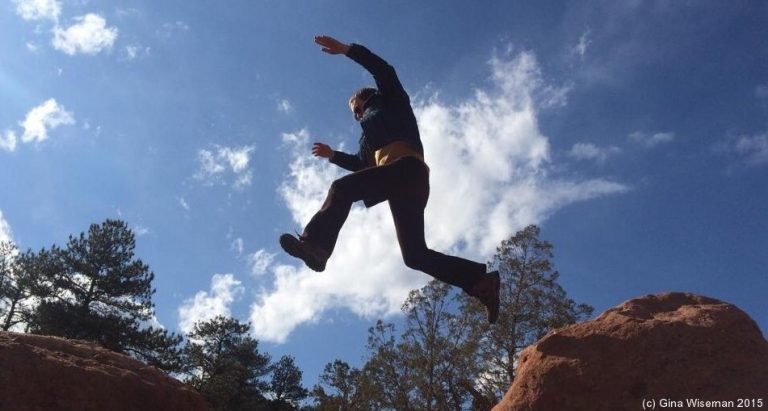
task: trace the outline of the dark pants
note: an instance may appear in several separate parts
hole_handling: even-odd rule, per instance
[[[318,246],[331,253],[334,248],[339,233],[354,202],[364,199],[376,198],[388,200],[404,262],[410,268],[424,272],[437,279],[468,291],[486,272],[486,265],[454,256],[447,255],[431,250],[426,246],[424,234],[424,212],[429,196],[429,172],[425,165],[419,160],[412,157],[404,157],[387,165],[369,168],[347,175],[333,182],[323,205],[310,221],[301,236],[303,240]]]

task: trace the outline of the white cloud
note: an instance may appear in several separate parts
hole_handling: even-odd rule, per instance
[[[613,146],[607,147],[599,147],[590,143],[575,143],[567,155],[577,160],[593,160],[599,163],[602,163],[606,161],[608,157],[619,153],[622,151],[617,147]]]
[[[17,14],[25,20],[31,21],[44,20],[50,20],[56,22],[61,13],[61,2],[54,0],[14,0]]]
[[[39,52],[40,48],[38,45],[30,42],[25,43],[26,47],[30,52],[35,53]]]
[[[105,18],[100,15],[92,13],[74,18],[74,24],[65,28],[60,25],[59,18],[62,12],[62,3],[57,0],[13,0],[16,5],[16,13],[27,21],[50,21],[53,26],[51,30],[53,37],[50,44],[56,49],[70,55],[74,55],[79,53],[94,55],[106,49],[111,49],[118,35],[118,29],[114,27],[107,27]],[[25,44],[30,52],[37,53],[41,46],[29,42]],[[136,58],[142,51],[139,47],[134,50],[126,49],[129,58],[133,54]],[[37,26],[35,32],[39,34],[43,31],[43,26]],[[148,53],[148,47],[143,51]]]
[[[164,39],[168,39],[176,33],[181,32],[187,31],[191,28],[185,22],[181,21],[165,23],[157,31],[158,36]]]
[[[629,139],[645,146],[649,148],[654,147],[661,144],[668,143],[674,140],[676,134],[669,132],[658,132],[653,134],[644,132],[636,131],[628,135]]]
[[[516,104],[531,104],[533,109],[543,109],[567,105],[567,97],[573,87],[572,83],[558,86],[546,83],[543,78],[541,70],[535,55],[531,52],[521,52],[514,58],[507,58],[495,56],[490,60],[492,71],[492,78],[500,92],[516,92],[525,93],[525,96],[518,96],[520,100]],[[486,97],[482,91],[477,91],[475,98]]]
[[[742,136],[737,139],[734,146],[735,151],[741,155],[744,156],[748,163],[756,165],[768,164],[768,134],[760,134],[762,135],[748,136]]]
[[[272,264],[273,260],[276,255],[268,252],[265,249],[261,249],[253,253],[248,256],[248,262],[251,269],[251,274],[258,277],[266,273],[268,269]]]
[[[195,323],[212,319],[219,315],[224,316],[230,316],[230,305],[243,294],[244,288],[239,280],[236,280],[232,274],[214,274],[211,280],[211,288],[210,292],[200,291],[192,298],[188,299],[178,308],[179,316],[179,328],[185,333],[189,333],[193,328]]]
[[[580,36],[578,44],[572,49],[573,53],[577,55],[583,60],[588,48],[592,42],[589,38],[591,31],[588,27],[584,33]]]
[[[213,152],[203,149],[198,152],[198,159],[200,162],[201,167],[200,172],[205,176],[212,176],[217,175],[223,173],[226,169],[224,163],[215,156]]]
[[[54,48],[69,55],[73,55],[79,53],[91,55],[96,54],[106,49],[111,49],[118,35],[118,29],[114,27],[107,27],[105,19],[100,15],[89,13],[89,14],[75,18],[76,23],[68,28],[64,29],[58,26],[54,28],[54,37],[52,41]]]
[[[124,51],[124,55],[127,60],[131,61],[140,58],[148,56],[150,54],[151,48],[149,47],[144,47],[140,45],[133,44],[125,46]]]
[[[761,99],[766,98],[768,98],[768,84],[760,84],[762,85],[758,85],[755,89],[755,95],[756,97]]]
[[[249,167],[251,154],[254,150],[254,146],[246,146],[239,148],[221,147],[217,146],[215,151],[207,150],[203,149],[198,151],[198,159],[200,163],[200,168],[194,177],[207,185],[212,185],[221,181],[225,175],[233,175],[235,179],[233,185],[236,188],[240,189],[251,184],[253,172]]]
[[[283,99],[278,102],[278,110],[283,113],[289,113],[293,110],[293,106],[291,102],[287,99]]]
[[[303,146],[307,144],[309,140],[309,131],[306,129],[301,129],[300,131],[293,133],[282,133],[281,138],[283,143],[295,147],[299,147]]]
[[[141,14],[140,10],[136,8],[117,8],[115,12],[115,15],[120,18],[123,18],[131,16],[137,16]]]
[[[133,231],[136,237],[142,237],[147,235],[151,233],[151,231],[148,227],[140,225],[136,225],[133,229]]]
[[[12,152],[16,150],[17,144],[17,137],[14,131],[10,130],[6,130],[0,134],[0,149]]]
[[[224,147],[220,152],[229,164],[233,172],[237,173],[241,173],[246,170],[248,166],[250,158],[250,154],[253,150],[253,147],[245,147],[238,149],[233,149]]]
[[[728,137],[720,143],[714,147],[717,152],[734,154],[743,160],[747,165],[758,166],[768,164],[768,132],[755,135],[741,135]]]
[[[488,260],[501,240],[528,224],[541,222],[557,210],[571,203],[625,191],[627,186],[603,179],[583,180],[559,180],[548,177],[550,143],[538,128],[537,111],[544,106],[539,98],[549,86],[543,82],[537,61],[533,53],[525,52],[511,58],[493,58],[490,63],[495,86],[487,90],[476,90],[474,96],[455,105],[445,104],[436,98],[414,102],[427,160],[431,168],[431,198],[425,214],[427,244],[434,249],[482,261]],[[371,317],[397,313],[409,291],[426,283],[429,276],[407,269],[403,264],[388,206],[383,204],[370,209],[354,206],[341,233],[337,245],[324,273],[315,273],[300,265],[275,264],[272,268],[274,283],[270,289],[265,289],[251,307],[251,319],[256,337],[269,341],[283,342],[294,328],[304,323],[318,321],[327,309],[342,307],[362,316]],[[339,168],[306,154],[309,132],[305,129],[297,133],[283,133],[283,143],[293,148],[289,174],[279,191],[296,224],[303,227],[320,206],[331,182],[344,173]]]
[[[242,254],[244,250],[244,240],[241,238],[237,238],[232,242],[231,247],[231,249],[236,252],[238,256],[242,255]]]
[[[190,211],[190,207],[186,200],[182,197],[180,198],[179,199],[179,205],[184,209],[187,211]]]
[[[13,237],[11,228],[9,224],[3,216],[2,210],[0,210],[0,243],[7,242],[13,243]]]
[[[133,60],[134,59],[138,56],[138,50],[139,50],[138,46],[132,45],[130,45],[125,47],[125,49],[126,55],[129,60]]]
[[[48,131],[63,125],[71,125],[75,123],[73,113],[69,112],[62,106],[57,103],[55,99],[51,98],[40,105],[32,109],[27,115],[25,120],[19,124],[24,128],[24,132],[21,138],[24,143],[28,143],[33,141],[42,142],[48,138]]]
[[[238,189],[242,189],[247,186],[251,186],[253,173],[250,169],[245,171],[238,174],[236,179],[233,185],[234,188]]]

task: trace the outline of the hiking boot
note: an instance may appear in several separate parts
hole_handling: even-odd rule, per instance
[[[311,269],[318,272],[324,271],[327,261],[329,257],[329,253],[319,247],[294,236],[290,234],[284,234],[279,237],[279,242],[282,248],[291,256],[301,259]]]
[[[498,270],[490,273],[471,288],[470,296],[471,295],[479,299],[482,304],[486,307],[489,324],[494,324],[498,317],[500,302],[499,291],[500,293],[500,278]]]

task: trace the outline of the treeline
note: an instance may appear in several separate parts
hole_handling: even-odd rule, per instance
[[[0,244],[0,328],[5,331],[12,330],[91,341],[111,350],[129,355],[179,378],[198,389],[214,410],[296,410],[309,391],[301,385],[302,374],[291,356],[285,356],[274,362],[268,354],[259,351],[258,342],[249,336],[250,325],[241,323],[234,319],[221,317],[196,324],[187,338],[152,325],[155,313],[152,299],[154,274],[147,265],[135,256],[135,235],[124,221],[107,220],[101,224],[93,224],[86,233],[70,237],[65,247],[53,246],[36,251],[19,252],[13,244]]]
[[[274,361],[259,350],[258,341],[250,337],[250,326],[232,318],[220,317],[196,324],[187,338],[150,325],[154,317],[153,290],[154,273],[134,254],[135,236],[123,221],[108,220],[75,237],[70,237],[66,247],[20,252],[11,244],[0,244],[0,328],[93,341],[105,347],[137,358],[185,381],[200,392],[214,410],[346,411],[369,410],[487,410],[497,403],[512,383],[518,352],[554,329],[583,319],[592,314],[592,307],[571,301],[557,281],[559,276],[552,264],[552,244],[539,239],[539,228],[531,225],[500,244],[490,265],[502,274],[501,312],[496,325],[488,327],[484,308],[470,297],[434,280],[422,289],[412,291],[403,306],[404,328],[398,332],[394,324],[379,321],[369,330],[366,360],[361,368],[353,367],[340,358],[326,365],[317,385],[310,390],[302,386],[302,373],[290,355]]]
[[[380,321],[369,330],[366,362],[359,370],[340,360],[327,364],[317,386],[311,391],[315,402],[312,411],[395,410],[488,410],[498,403],[514,379],[517,356],[522,349],[538,340],[551,330],[582,320],[591,315],[593,308],[570,300],[558,282],[559,275],[552,265],[552,244],[539,239],[539,227],[529,226],[501,244],[490,265],[501,272],[502,282],[500,314],[496,325],[488,326],[484,307],[475,300],[437,281],[432,282],[422,289],[411,292],[402,309],[405,316],[404,329],[398,333],[393,324]]]

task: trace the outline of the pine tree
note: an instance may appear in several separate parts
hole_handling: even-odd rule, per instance
[[[357,401],[366,403],[370,408],[388,410],[463,410],[470,406],[472,397],[468,389],[477,374],[476,342],[470,338],[472,329],[456,312],[455,294],[450,286],[435,280],[419,290],[412,291],[403,306],[405,317],[405,331],[396,340],[394,325],[379,321],[369,332],[369,348],[370,357],[356,381]]]
[[[19,254],[18,250],[14,244],[8,242],[0,243],[0,330],[7,331],[12,330],[21,331],[26,328],[34,306],[33,291],[35,287],[34,265],[34,254],[30,252]]]
[[[333,362],[325,365],[324,370],[319,379],[320,383],[313,388],[312,396],[315,400],[315,404],[312,409],[316,411],[363,411],[369,409],[364,407],[364,401],[361,397],[360,382],[361,370],[353,368],[347,363],[338,359]]]
[[[490,267],[499,270],[502,281],[500,314],[496,325],[490,327],[485,320],[485,309],[473,299],[465,295],[461,295],[462,309],[468,324],[472,324],[474,337],[479,343],[478,351],[484,371],[479,375],[480,384],[474,388],[476,399],[486,398],[488,403],[494,403],[501,398],[514,380],[516,360],[520,351],[541,338],[552,330],[585,319],[591,315],[593,308],[584,304],[577,304],[566,296],[566,292],[558,282],[559,274],[554,268],[552,244],[539,238],[540,230],[537,226],[531,225],[520,231],[499,246]]]
[[[40,300],[30,321],[30,330],[35,333],[60,336],[97,342],[108,349],[132,355],[148,363],[169,371],[177,370],[179,366],[178,346],[182,338],[163,329],[154,328],[148,325],[154,314],[154,305],[150,299],[155,292],[152,286],[154,275],[147,265],[135,257],[135,236],[124,221],[107,220],[99,225],[92,225],[87,233],[82,233],[77,237],[70,236],[66,249],[52,246],[50,250],[44,249],[34,255],[34,267],[38,281],[36,293]]]
[[[358,389],[361,393],[369,409],[386,410],[400,410],[407,411],[416,409],[412,401],[412,394],[415,388],[413,380],[409,377],[404,359],[398,349],[396,342],[394,325],[379,320],[374,327],[370,327],[367,347],[370,357],[363,367]]]
[[[206,398],[213,410],[225,411],[250,410],[268,410],[268,405],[264,394],[270,387],[263,379],[270,371],[270,356],[259,352],[258,341],[248,336],[250,325],[241,323],[235,319],[219,316],[211,320],[195,324],[193,331],[188,335],[189,340],[185,348],[185,370],[190,376],[185,380],[198,390]]]
[[[452,289],[447,284],[434,280],[420,290],[411,292],[403,307],[406,318],[406,329],[398,346],[398,350],[404,358],[408,372],[415,385],[414,401],[416,409],[427,410],[459,410],[465,409],[470,397],[465,387],[475,374],[476,363],[474,354],[476,347],[475,341],[469,338],[471,327],[455,314]]]
[[[278,362],[272,365],[271,370],[272,375],[269,385],[269,391],[272,397],[269,403],[270,410],[281,411],[296,410],[300,401],[304,399],[308,396],[308,390],[301,385],[302,375],[302,371],[295,364],[295,359],[291,356],[282,356]]]

